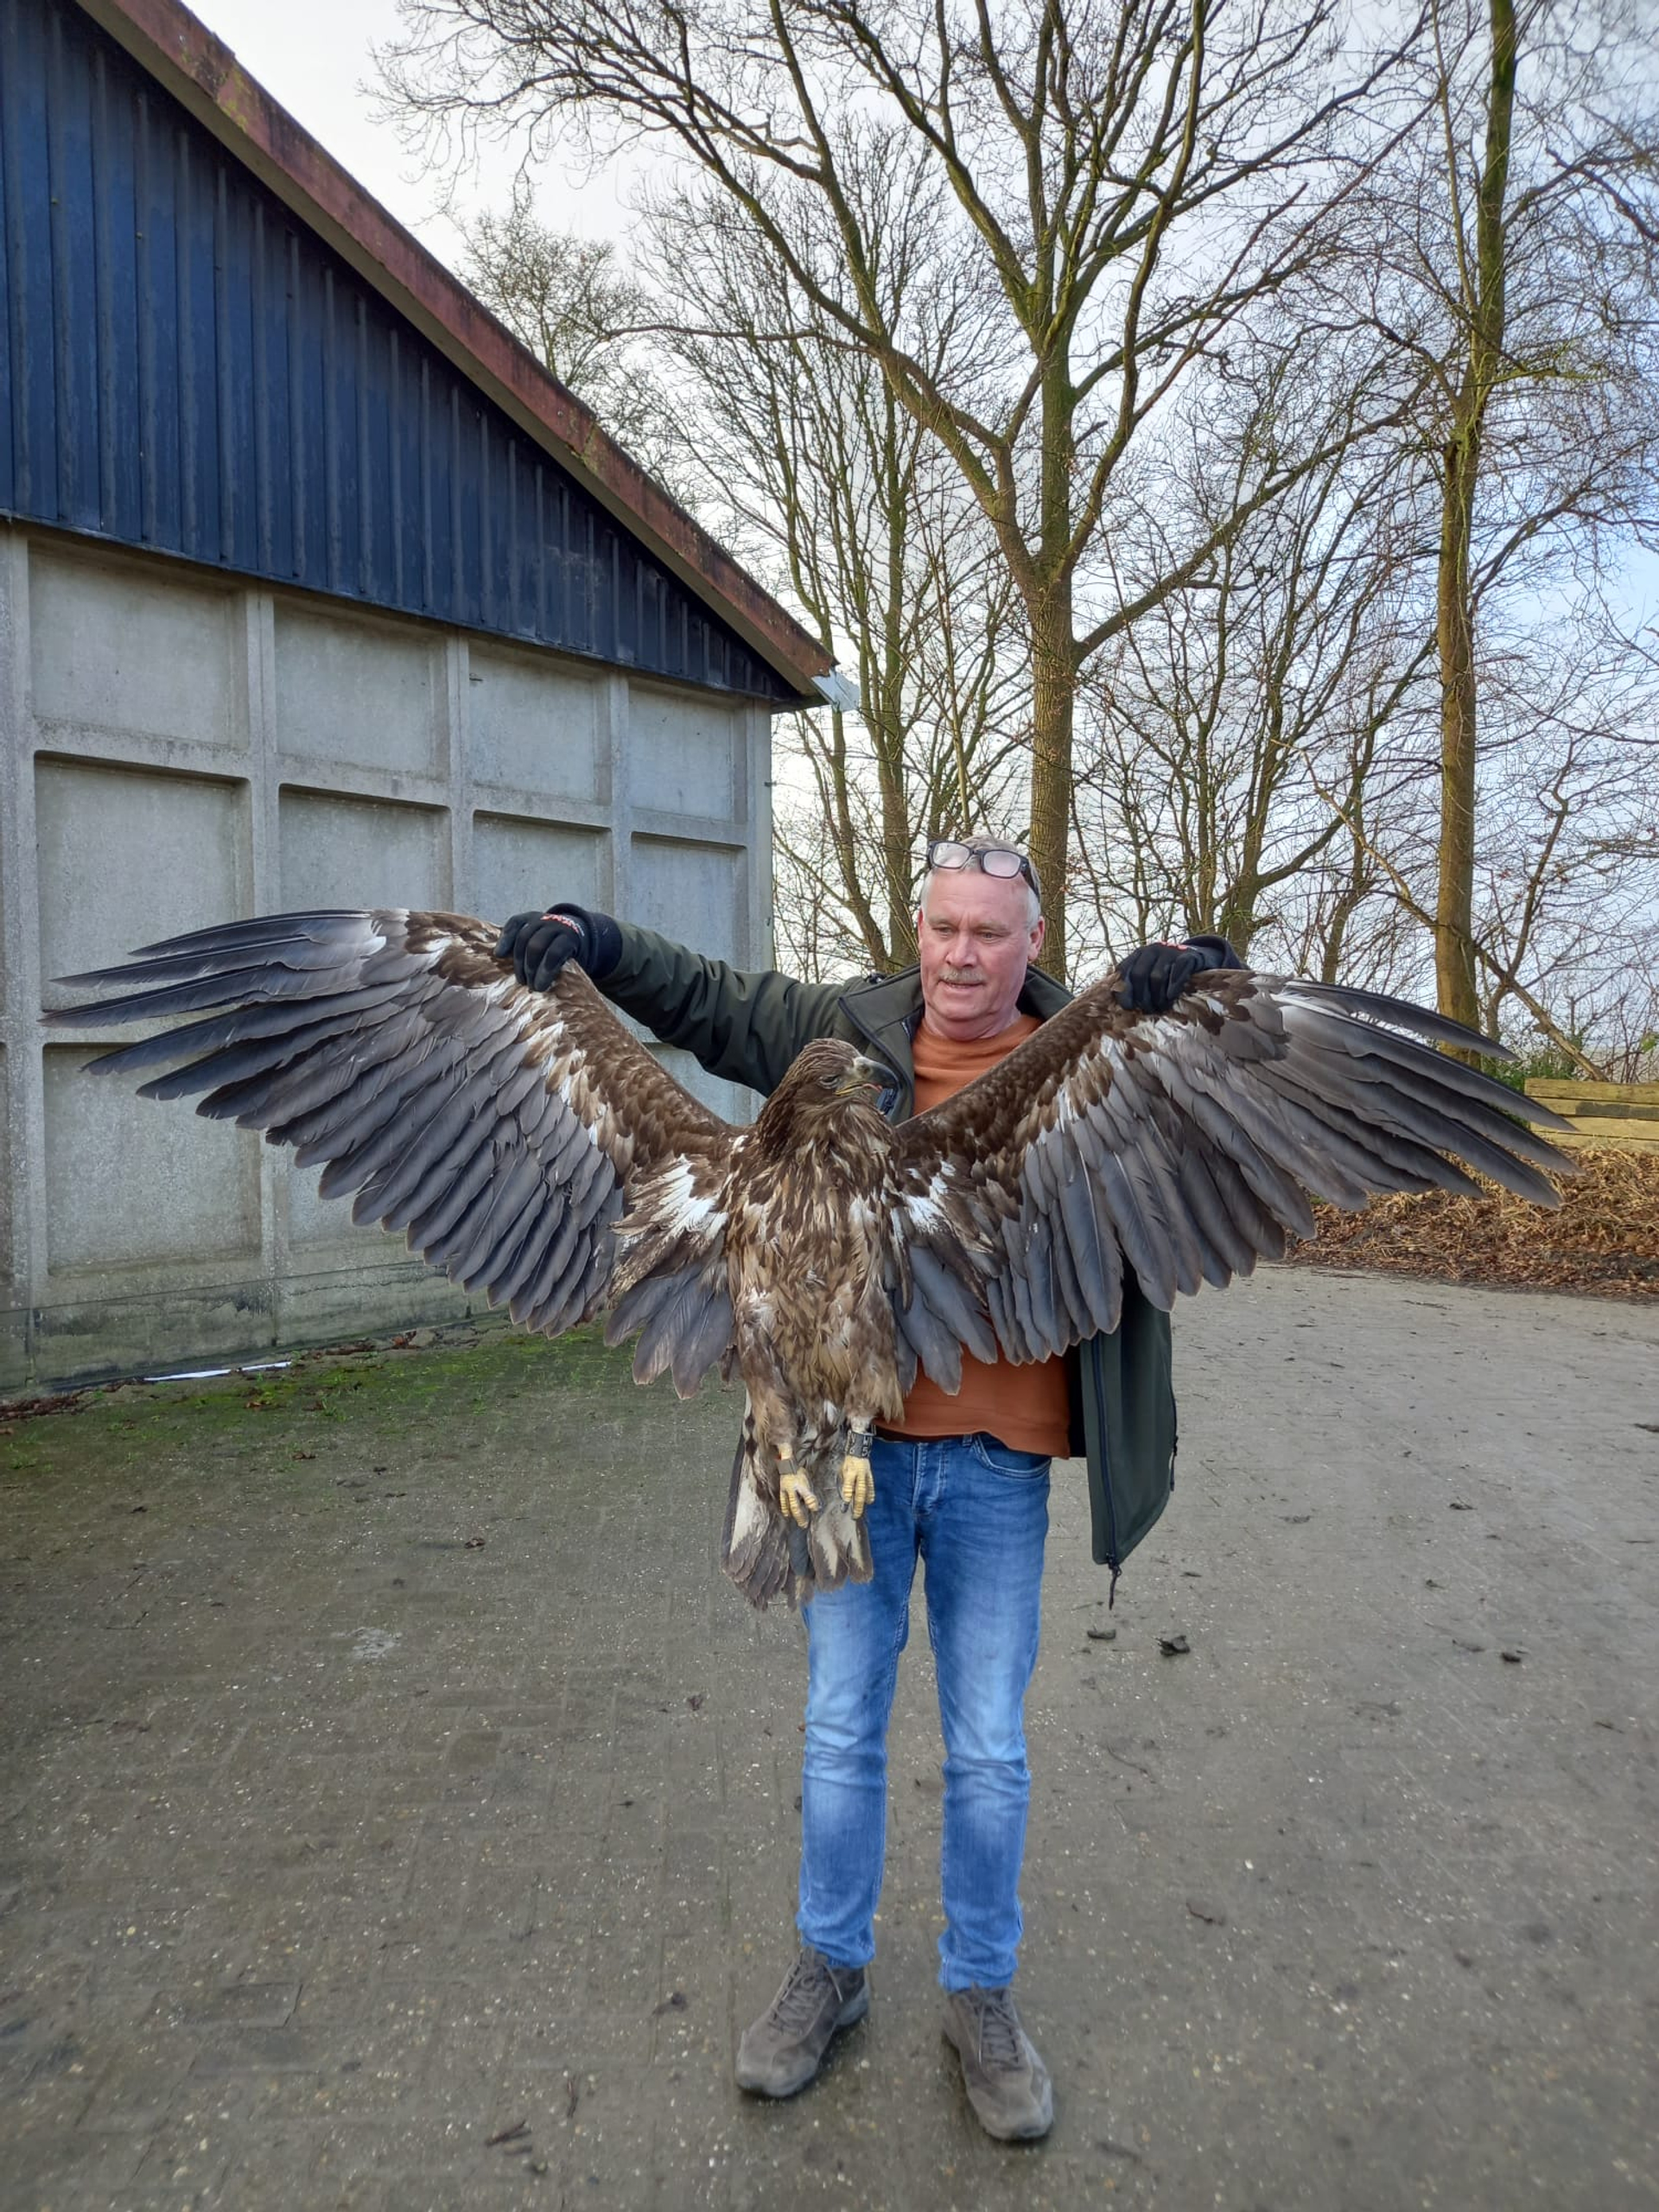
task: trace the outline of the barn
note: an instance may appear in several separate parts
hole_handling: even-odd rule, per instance
[[[829,658],[600,429],[588,415],[172,0],[0,0],[0,1388],[165,1368],[459,1313],[462,1300],[380,1233],[358,1230],[257,1139],[89,1077],[73,1031],[43,1032],[39,1013],[69,998],[52,980],[166,934],[255,912],[318,905],[431,905],[498,917],[558,894],[626,913],[745,963],[768,959],[770,719],[820,697]],[[696,1076],[715,1104],[744,1109]]]

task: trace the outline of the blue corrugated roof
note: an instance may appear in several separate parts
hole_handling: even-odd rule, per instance
[[[0,512],[267,579],[550,646],[671,678],[782,700],[791,687],[67,0],[0,0],[0,277],[7,308],[0,340]]]

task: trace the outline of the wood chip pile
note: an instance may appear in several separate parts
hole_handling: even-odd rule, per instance
[[[1573,1151],[1580,1173],[1564,1182],[1562,1206],[1548,1213],[1497,1189],[1478,1198],[1433,1192],[1377,1199],[1358,1216],[1319,1207],[1318,1241],[1294,1248],[1290,1258],[1306,1264],[1380,1269],[1449,1281],[1621,1295],[1659,1296],[1659,1155],[1586,1145]]]

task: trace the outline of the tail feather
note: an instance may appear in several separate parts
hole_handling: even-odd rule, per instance
[[[775,1458],[757,1433],[747,1407],[735,1455],[721,1541],[721,1565],[728,1577],[759,1611],[780,1596],[792,1607],[809,1601],[817,1591],[869,1580],[873,1571],[866,1522],[855,1517],[839,1494],[839,1449],[804,1469],[823,1503],[805,1532],[784,1516],[779,1503],[779,1471]]]
[[[763,1610],[779,1594],[796,1603],[796,1576],[784,1518],[777,1504],[775,1477],[772,1497],[766,1497],[760,1475],[760,1445],[747,1410],[734,1464],[721,1545],[721,1564],[728,1575],[757,1610]]]
[[[831,1589],[848,1580],[862,1583],[871,1579],[873,1569],[866,1524],[862,1516],[855,1517],[840,1497],[837,1474],[826,1469],[830,1494],[806,1532],[815,1588]]]

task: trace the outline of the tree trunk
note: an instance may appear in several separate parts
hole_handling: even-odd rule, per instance
[[[1437,585],[1437,645],[1441,687],[1441,784],[1434,942],[1439,1011],[1474,1027],[1480,1026],[1473,931],[1473,882],[1476,845],[1478,732],[1471,554],[1486,410],[1503,371],[1506,309],[1505,202],[1517,67],[1515,0],[1489,0],[1490,56],[1485,140],[1476,211],[1473,270],[1464,283],[1465,345],[1463,375],[1443,455],[1441,529]]]
[[[1240,881],[1230,890],[1213,921],[1216,931],[1227,938],[1242,959],[1248,963],[1249,945],[1257,928],[1253,891],[1249,882]],[[1200,915],[1198,926],[1205,926]]]
[[[877,772],[880,806],[883,865],[887,922],[885,969],[894,973],[910,965],[917,957],[915,924],[911,904],[910,880],[912,864],[913,835],[901,758],[896,761],[885,746],[877,751]]]
[[[883,691],[894,721],[876,737],[885,887],[887,911],[886,969],[897,973],[916,958],[916,931],[910,900],[912,860],[912,830],[905,772],[906,739],[905,642],[912,597],[906,578],[906,546],[911,521],[909,497],[912,477],[905,421],[890,386],[884,386],[879,478],[886,518],[886,574],[882,601]]]
[[[1479,451],[1478,429],[1471,426],[1449,442],[1443,454],[1442,514],[1438,580],[1437,643],[1440,678],[1440,791],[1437,901],[1434,935],[1438,1007],[1442,1014],[1475,1027],[1480,1026],[1473,936],[1473,882],[1476,842],[1478,727],[1471,607],[1469,595],[1469,553]]]
[[[1057,980],[1065,981],[1066,969],[1065,891],[1072,782],[1072,748],[1076,680],[1071,580],[1068,573],[1028,601],[1033,655],[1033,746],[1030,854],[1041,881],[1047,931],[1039,965]]]

